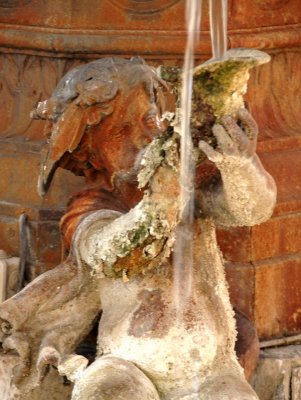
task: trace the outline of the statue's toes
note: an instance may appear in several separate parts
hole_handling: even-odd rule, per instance
[[[115,357],[108,356],[99,358],[84,371],[80,378],[76,382],[72,394],[72,400],[85,400],[97,398],[97,400],[161,400],[153,384],[136,366],[131,363]]]

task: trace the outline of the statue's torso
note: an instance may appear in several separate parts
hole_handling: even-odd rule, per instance
[[[103,313],[99,326],[98,349],[99,356],[109,354],[131,361],[143,370],[151,379],[162,393],[179,388],[186,388],[191,391],[194,385],[198,386],[210,371],[218,354],[218,347],[226,340],[221,333],[219,320],[223,311],[215,309],[214,303],[207,290],[209,282],[204,282],[207,272],[211,267],[205,264],[208,258],[213,262],[217,261],[209,253],[214,252],[218,253],[216,243],[209,240],[210,244],[206,250],[208,254],[204,254],[204,263],[200,257],[195,266],[201,273],[194,273],[194,279],[191,298],[188,302],[187,310],[182,314],[181,309],[177,309],[171,271],[172,267],[171,262],[167,268],[171,268],[167,274],[141,276],[131,279],[128,283],[121,280],[102,279],[100,288]],[[209,239],[203,231],[205,241]],[[204,246],[199,250],[204,253]]]
[[[189,380],[210,367],[216,354],[217,344],[217,335],[215,322],[212,316],[212,311],[207,299],[195,297],[183,319],[180,314],[178,315],[172,298],[173,294],[171,285],[162,279],[144,278],[140,285],[138,281],[124,283],[120,280],[108,282],[104,282],[105,298],[103,302],[103,313],[99,327],[98,350],[99,354],[110,354],[131,361],[141,368],[162,391],[171,384],[176,387],[180,381]],[[111,291],[111,296],[107,293]]]

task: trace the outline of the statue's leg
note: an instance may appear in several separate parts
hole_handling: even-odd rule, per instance
[[[259,400],[257,396],[251,387],[244,378],[236,375],[228,374],[220,375],[216,377],[210,378],[204,383],[200,389],[198,400]]]
[[[72,400],[87,400],[91,399],[104,400],[159,400],[160,398],[153,384],[146,375],[132,363],[112,356],[106,356],[98,359],[85,370],[81,376],[76,382],[72,394]]]
[[[212,370],[212,374],[209,375],[199,386],[196,381],[194,387],[184,393],[179,390],[179,388],[165,397],[164,400],[259,400],[259,399],[254,391],[246,380],[242,370],[236,362],[234,361],[228,363],[221,360],[222,365],[216,365]]]

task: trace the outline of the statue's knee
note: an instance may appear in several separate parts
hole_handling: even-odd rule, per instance
[[[136,366],[131,363],[115,357],[108,357],[99,358],[84,371],[82,376],[76,381],[72,395],[72,400],[86,400],[90,399],[105,400],[159,400],[160,398],[153,384]]]

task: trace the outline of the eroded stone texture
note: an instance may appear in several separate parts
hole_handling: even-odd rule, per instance
[[[194,149],[197,154],[200,148],[219,170],[220,174],[196,180],[196,213],[193,228],[192,282],[191,291],[179,308],[174,301],[172,262],[171,254],[182,209],[179,199],[179,137],[177,119],[170,118],[174,103],[167,100],[175,96],[163,81],[139,59],[128,61],[106,59],[72,71],[61,82],[50,100],[40,103],[35,110],[35,116],[50,119],[50,144],[42,172],[41,188],[46,190],[54,171],[58,165],[84,175],[93,188],[75,197],[68,210],[68,229],[64,230],[67,247],[71,242],[71,251],[66,261],[55,269],[39,277],[13,298],[0,306],[1,338],[4,350],[17,352],[20,357],[14,376],[18,389],[27,396],[37,386],[47,389],[47,366],[52,365],[76,383],[71,399],[84,400],[88,394],[113,398],[124,390],[123,397],[130,399],[138,384],[145,398],[166,400],[187,399],[223,400],[226,396],[232,399],[256,400],[256,395],[246,381],[234,351],[236,333],[233,312],[229,299],[222,257],[216,242],[215,226],[252,226],[270,217],[275,201],[275,187],[272,179],[262,166],[255,153],[257,130],[255,122],[245,110],[238,110],[234,118],[223,116],[223,109],[214,108],[220,123],[212,127],[217,146],[212,147],[204,140]],[[102,314],[100,321],[96,361],[85,369],[85,360],[74,355],[75,349],[92,327],[101,310]],[[162,137],[161,151],[155,165],[145,149],[158,146],[151,139]],[[239,79],[233,109],[242,103],[243,82]],[[115,198],[112,209],[108,209],[108,198]],[[183,263],[184,279],[188,274],[187,265]],[[108,370],[116,375],[116,385],[112,379]],[[246,71],[253,64],[247,58]],[[78,215],[76,211],[81,201],[83,205]],[[139,171],[143,176],[138,187]],[[244,129],[238,127],[236,119],[240,121]],[[229,102],[226,111],[233,110]],[[102,194],[96,197],[95,188]]]
[[[272,399],[279,400],[295,400],[300,398],[300,377],[301,355],[301,345],[291,345],[274,348],[270,348],[261,350],[259,363],[256,372],[252,379],[252,384],[261,400],[268,400]]]
[[[83,1],[74,7],[63,0],[46,0],[42,2],[28,1],[3,1],[0,6],[1,85],[2,89],[0,103],[1,154],[9,152],[8,147],[16,149],[15,156],[0,159],[0,167],[3,172],[9,162],[11,171],[18,171],[11,183],[7,174],[2,182],[1,191],[0,241],[3,248],[10,254],[18,255],[17,218],[25,210],[34,222],[40,221],[39,210],[49,212],[49,203],[26,203],[24,193],[35,192],[36,180],[27,181],[28,171],[22,163],[22,159],[33,165],[31,177],[38,171],[39,147],[36,141],[43,139],[44,121],[30,121],[29,113],[39,100],[48,98],[59,79],[71,68],[89,60],[113,54],[139,54],[155,65],[180,65],[186,39],[183,16],[185,11],[185,1],[155,1],[140,3],[133,1],[105,0],[90,10]],[[266,168],[276,180],[279,190],[276,212],[286,217],[301,210],[300,179],[300,103],[295,99],[299,89],[300,71],[300,0],[280,1],[257,1],[255,6],[251,8],[249,0],[234,0],[228,8],[228,47],[246,47],[262,49],[269,52],[272,57],[272,63],[252,71],[247,101],[251,111],[260,126],[259,149]],[[49,196],[52,202],[50,206],[55,219],[42,220],[42,224],[47,230],[48,222],[53,226],[59,217],[57,212],[64,208],[74,182],[78,183],[75,191],[81,190],[83,182],[82,178],[64,174]],[[196,51],[196,59],[201,60],[209,59],[211,55],[208,14],[208,1],[203,1],[201,40]],[[58,264],[61,252],[58,245],[52,252],[42,252],[42,258],[34,257],[31,267],[34,271],[32,277]],[[297,319],[288,325],[284,324],[281,332],[295,332],[300,325]],[[11,197],[4,199],[7,190],[18,185],[18,190]],[[285,268],[285,261],[280,253],[278,261]],[[287,299],[296,295],[289,289],[286,293]],[[237,296],[239,285],[231,279]],[[236,304],[244,295],[243,290],[235,300]],[[35,147],[35,160],[31,156],[31,147]],[[36,235],[32,235],[31,244],[35,246]],[[280,332],[267,329],[271,336]],[[162,41],[162,27],[166,29]],[[27,139],[33,140],[28,147]],[[256,312],[252,304],[252,314]],[[21,200],[18,193],[23,193]]]
[[[301,368],[300,366],[298,367],[294,367],[292,370],[292,375],[291,390],[292,400],[297,400],[301,398]]]
[[[300,298],[299,281],[300,283],[300,260],[298,255],[292,255],[284,258],[277,258],[273,260],[265,260],[255,263],[256,301],[255,305],[256,315],[256,323],[262,338],[267,338],[273,335],[280,337],[280,336],[289,332],[299,333],[301,319]],[[291,295],[287,296],[288,291]]]
[[[5,355],[5,357],[1,351],[0,356],[0,388],[1,398],[7,400],[57,400],[68,399],[71,397],[71,393],[73,389],[73,384],[69,382],[62,377],[58,375],[56,370],[52,366],[46,377],[43,385],[37,385],[27,392],[20,391],[12,381],[12,377],[14,374],[14,368],[16,368],[18,361],[17,356],[9,355]]]

